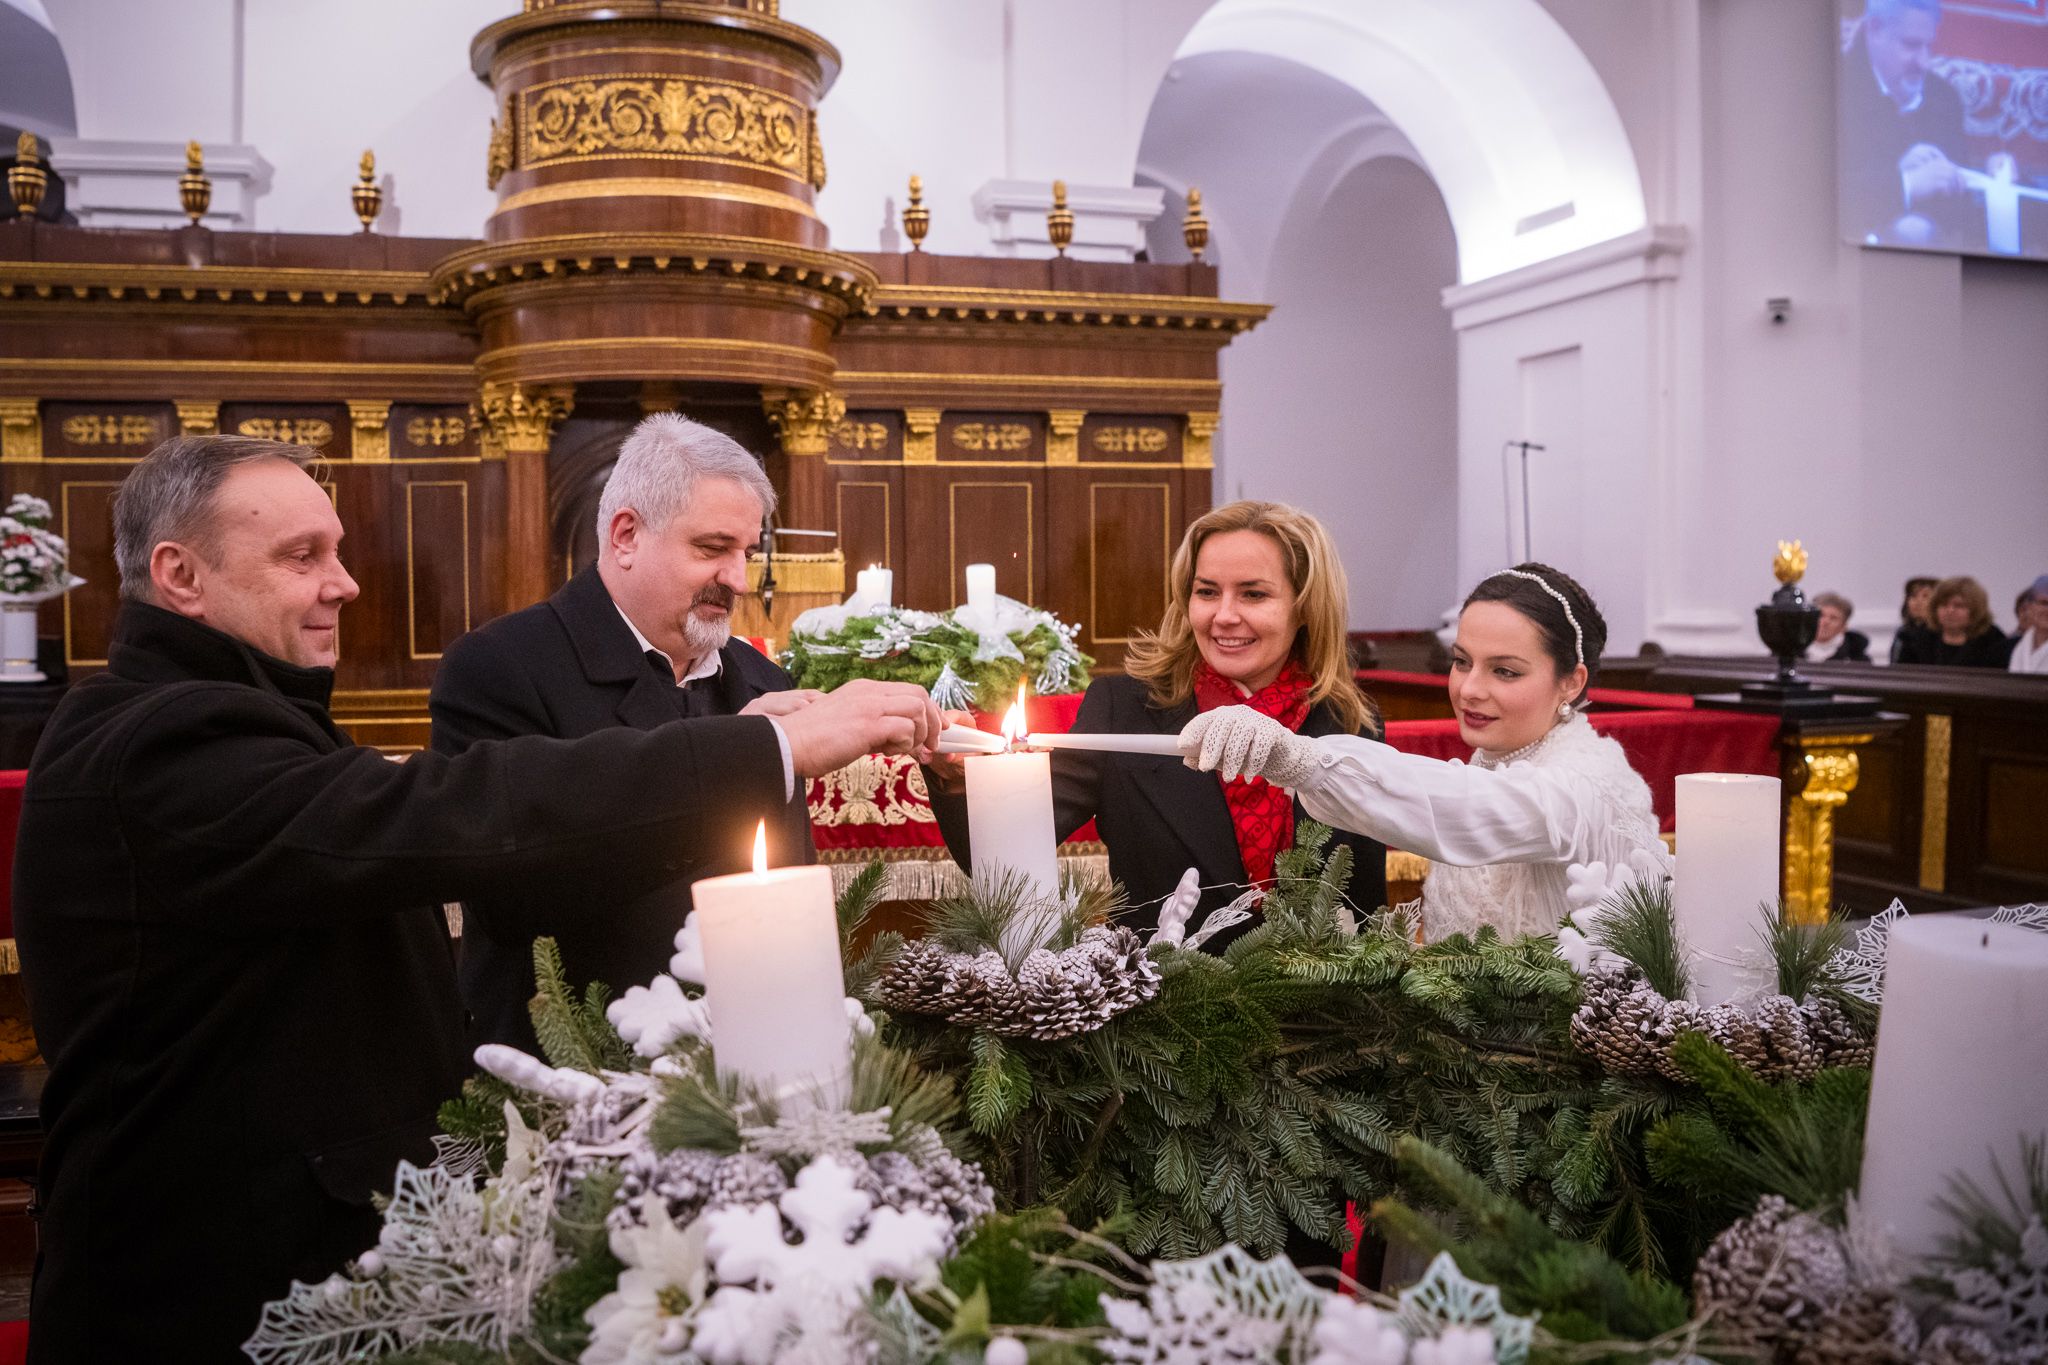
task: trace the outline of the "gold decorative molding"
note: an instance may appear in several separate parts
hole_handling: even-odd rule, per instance
[[[722,280],[763,279],[844,298],[849,308],[864,308],[877,282],[873,269],[854,256],[761,238],[695,233],[608,233],[552,235],[470,247],[438,262],[427,285],[435,303],[461,299],[490,287],[525,281],[535,283],[610,270],[717,275]]]
[[[1945,892],[1952,732],[1952,716],[1928,713],[1924,719],[1923,758],[1923,792],[1919,882],[1922,889],[1935,892]]]
[[[1046,461],[1047,466],[1078,464],[1078,434],[1087,414],[1083,409],[1053,409],[1048,412],[1048,431]]]
[[[176,409],[181,435],[218,435],[218,422],[219,404],[218,400],[176,400],[174,405]]]
[[[1158,454],[1166,449],[1170,439],[1167,431],[1157,426],[1131,424],[1098,427],[1091,437],[1090,445],[1095,452],[1103,454]]]
[[[519,159],[522,166],[535,167],[564,161],[626,156],[671,158],[728,163],[781,174],[803,183],[811,183],[810,150],[814,134],[808,108],[778,92],[744,82],[695,80],[659,73],[617,73],[544,82],[519,91]]]
[[[415,416],[408,421],[405,428],[406,440],[414,446],[439,448],[463,444],[472,426],[473,418],[448,415],[434,416]],[[383,404],[387,411],[390,404]],[[388,435],[386,447],[388,452]]]
[[[497,428],[485,419],[477,402],[471,402],[468,411],[467,422],[478,434],[479,462],[503,462],[506,458],[506,449]]]
[[[80,301],[113,301],[131,305],[146,303],[370,304],[382,300],[398,305],[427,305],[428,276],[424,272],[297,268],[73,263],[0,260],[0,299],[62,299],[67,305]]]
[[[790,456],[822,456],[828,451],[833,430],[845,418],[846,404],[843,398],[829,390],[794,392],[783,390],[763,390],[764,410],[777,434],[783,451]]]
[[[334,439],[333,423],[321,418],[276,418],[260,417],[245,419],[237,424],[236,435],[299,445],[316,450],[324,450]]]
[[[937,460],[936,433],[944,410],[936,407],[912,407],[904,409],[903,463],[908,464],[934,464]]]
[[[808,117],[808,138],[807,151],[809,159],[808,179],[814,190],[822,193],[827,183],[827,169],[819,128],[818,116],[815,110],[810,110]]]
[[[1214,469],[1213,438],[1220,421],[1220,414],[1216,412],[1191,412],[1186,415],[1183,442],[1182,468]]]
[[[1270,314],[1271,305],[1232,302],[1203,296],[998,288],[888,283],[877,287],[867,314],[880,319],[1064,323],[1218,331],[1234,335],[1250,330]]]
[[[794,195],[737,182],[647,177],[607,177],[569,181],[538,186],[506,196],[493,212],[492,217],[533,206],[575,200],[620,197],[672,197],[725,200],[785,211],[810,219],[817,216],[812,205]]]
[[[136,413],[108,414],[76,414],[65,418],[59,429],[65,441],[76,446],[102,446],[129,447],[152,446],[162,438],[159,418]]]
[[[0,463],[34,463],[43,460],[42,437],[39,415],[39,400],[32,398],[0,398]]]
[[[1792,798],[1787,804],[1783,878],[1784,915],[1791,923],[1818,924],[1827,920],[1833,900],[1834,816],[1856,786],[1861,772],[1858,748],[1873,741],[1874,735],[1863,734],[1802,737],[1791,760]]]
[[[843,552],[836,550],[823,553],[799,554],[776,553],[772,559],[778,593],[829,594],[836,599],[846,594],[846,568]],[[749,594],[760,592],[764,562],[757,557],[748,561],[745,569]]]
[[[1020,422],[970,422],[957,425],[952,429],[952,443],[956,449],[973,453],[997,453],[1020,452],[1029,449],[1032,433],[1030,426]]]
[[[871,451],[881,452],[886,450],[889,440],[889,431],[887,425],[877,422],[859,422],[848,419],[840,422],[832,429],[832,439],[837,446],[865,453]]]
[[[574,407],[572,386],[487,382],[482,386],[479,398],[480,413],[489,430],[485,451],[485,458],[503,458],[508,454],[544,454],[549,448],[554,428]],[[490,448],[494,440],[498,453],[494,456]]]
[[[389,463],[391,459],[390,448],[389,417],[391,405],[389,401],[351,400],[347,402],[352,426],[352,459],[359,463]],[[415,425],[427,419],[414,419]]]

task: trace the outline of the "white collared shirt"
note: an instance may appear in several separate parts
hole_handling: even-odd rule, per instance
[[[780,752],[785,783],[785,802],[794,799],[796,793],[792,751],[782,727],[773,717],[765,717],[774,729]],[[680,688],[701,680],[719,676],[722,672],[723,660],[721,651],[713,650],[700,658],[676,685]],[[643,653],[651,652],[661,657],[673,675],[673,657],[653,644],[615,601],[614,606],[632,634]]]

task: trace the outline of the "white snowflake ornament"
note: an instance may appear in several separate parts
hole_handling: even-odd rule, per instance
[[[819,1359],[853,1355],[846,1339],[856,1310],[880,1279],[918,1284],[936,1273],[938,1261],[953,1245],[948,1219],[922,1210],[877,1209],[871,1197],[858,1187],[855,1167],[828,1155],[810,1162],[775,1203],[721,1208],[705,1214],[706,1246],[720,1285],[698,1316],[692,1351],[714,1365],[786,1365],[793,1357],[790,1341],[810,1343],[804,1350]],[[800,1236],[794,1244],[787,1240],[784,1221]]]
[[[702,987],[705,975],[701,941],[693,910],[685,919],[674,940],[675,952],[669,963],[669,973],[680,981]]]
[[[623,1039],[634,1046],[635,1055],[649,1059],[663,1055],[676,1040],[686,1036],[709,1042],[711,1038],[711,1020],[705,1001],[686,996],[677,977],[659,974],[646,986],[634,986],[606,1007],[606,1017]]]
[[[1334,1294],[1326,1296],[1311,1339],[1315,1348],[1306,1365],[1402,1365],[1409,1360],[1409,1341],[1396,1315],[1362,1301]]]
[[[1420,1340],[1413,1345],[1412,1365],[1496,1365],[1495,1339],[1492,1333],[1480,1327],[1454,1327],[1446,1329],[1438,1338]]]
[[[1498,1288],[1471,1280],[1462,1273],[1450,1253],[1441,1251],[1432,1261],[1422,1279],[1398,1295],[1404,1322],[1416,1339],[1412,1356],[1415,1365],[1523,1365],[1528,1357],[1535,1319],[1514,1316],[1504,1311]],[[1454,1330],[1477,1327],[1491,1338],[1489,1353],[1481,1358],[1469,1353],[1476,1348],[1453,1342],[1450,1354],[1424,1355],[1423,1346],[1446,1340]]]
[[[1153,1282],[1143,1302],[1103,1296],[1101,1302],[1114,1335],[1098,1344],[1108,1359],[1155,1365],[1206,1365],[1210,1362],[1306,1362],[1312,1328],[1324,1298],[1284,1256],[1260,1262],[1232,1243],[1206,1256],[1187,1261],[1157,1262],[1152,1266]]]
[[[1837,951],[1829,960],[1827,969],[1843,992],[1873,1003],[1881,1002],[1883,977],[1890,932],[1894,925],[1911,915],[1896,898],[1887,909],[1874,917],[1856,933],[1852,943]]]

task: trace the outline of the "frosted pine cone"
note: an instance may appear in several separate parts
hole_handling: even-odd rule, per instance
[[[1796,1356],[1797,1365],[1911,1365],[1918,1359],[1919,1331],[1912,1311],[1891,1291],[1872,1287],[1855,1288],[1823,1316]]]
[[[1585,980],[1583,1002],[1569,1025],[1573,1042],[1580,1050],[1594,1056],[1609,1071],[1621,1074],[1650,1074],[1656,1070],[1658,1053],[1654,1040],[1661,1025],[1664,999],[1652,991],[1633,968],[1596,972]]]
[[[1789,1361],[1801,1359],[1798,1352],[1815,1339],[1819,1326],[1849,1293],[1849,1266],[1838,1234],[1778,1196],[1764,1196],[1755,1213],[1731,1225],[1714,1240],[1696,1267],[1693,1284],[1696,1310],[1711,1311],[1726,1332]]]
[[[648,1200],[660,1199],[670,1219],[680,1227],[694,1219],[708,1203],[721,1159],[714,1153],[693,1149],[679,1149],[662,1155],[639,1146],[620,1165],[621,1179],[614,1196],[614,1206],[607,1216],[607,1225],[615,1230],[646,1224]]]
[[[718,1163],[706,1202],[706,1207],[723,1207],[731,1205],[750,1205],[773,1201],[789,1189],[789,1183],[780,1165],[770,1158],[755,1153],[743,1152],[722,1158]]]
[[[1821,1052],[1809,1039],[1804,1014],[1796,1003],[1785,995],[1771,995],[1757,1002],[1753,1016],[1759,1029],[1761,1044],[1769,1061],[1756,1071],[1760,1078],[1771,1081],[1790,1080],[1803,1083],[1812,1079],[1822,1066]]]
[[[1708,1008],[1702,1012],[1705,1031],[1711,1039],[1725,1049],[1742,1066],[1753,1074],[1763,1076],[1771,1063],[1770,1053],[1763,1040],[1761,1030],[1755,1018],[1737,1007],[1722,1005]]]
[[[1814,996],[1801,1005],[1809,1038],[1819,1050],[1824,1067],[1868,1067],[1872,1062],[1874,1053],[1871,1039],[1860,1032],[1846,1013],[1832,1000]]]
[[[909,942],[876,984],[876,997],[885,1007],[907,1013],[941,1013],[943,1008],[942,999],[952,965],[951,958],[936,942],[926,939]]]

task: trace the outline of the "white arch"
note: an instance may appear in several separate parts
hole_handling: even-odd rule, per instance
[[[1636,231],[1648,221],[1641,181],[1625,130],[1606,88],[1583,52],[1535,0],[1218,0],[1183,38],[1175,59],[1211,53],[1252,52],[1297,63],[1358,89],[1409,139],[1439,187],[1457,234],[1460,281],[1473,282]]]

